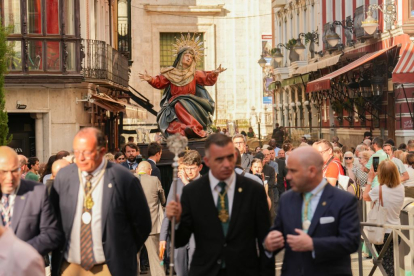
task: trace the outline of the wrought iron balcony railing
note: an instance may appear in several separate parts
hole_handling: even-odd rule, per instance
[[[105,81],[109,81],[127,88],[128,86],[129,77],[128,60],[119,52],[103,41],[100,41],[88,39],[83,39],[82,43],[84,55],[82,63],[82,73],[85,78],[97,79]]]

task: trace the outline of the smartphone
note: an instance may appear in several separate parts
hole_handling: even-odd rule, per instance
[[[379,157],[373,157],[373,166],[374,172],[378,172],[377,171],[379,164]]]

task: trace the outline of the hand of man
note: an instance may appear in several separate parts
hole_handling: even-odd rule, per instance
[[[165,251],[166,245],[166,241],[160,241],[159,244],[159,250],[161,253],[164,249]]]
[[[274,230],[275,231],[271,231],[267,236],[265,240],[265,250],[272,252],[284,247],[284,238],[281,232]]]
[[[180,220],[182,209],[180,202],[179,204],[179,199],[177,194],[176,197],[176,201],[170,201],[170,202],[166,207],[166,215],[169,220],[173,220],[172,219],[174,216],[177,224]]]
[[[295,232],[299,234],[298,235],[294,235],[288,234],[287,237],[287,242],[291,248],[293,252],[302,252],[313,251],[313,241],[311,237],[303,231],[300,229],[295,229]]]

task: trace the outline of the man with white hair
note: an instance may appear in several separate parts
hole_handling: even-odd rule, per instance
[[[359,158],[359,153],[365,151],[367,147],[365,144],[359,144],[356,148],[354,154],[354,166],[360,167]]]
[[[147,250],[150,267],[151,275],[156,276],[164,276],[165,274],[162,266],[159,265],[158,249],[159,245],[160,237],[161,223],[164,217],[163,216],[162,206],[166,201],[164,191],[159,179],[155,176],[151,176],[152,167],[148,161],[140,161],[136,170],[137,174],[136,175],[140,181],[146,197],[150,211],[152,224],[152,229],[149,236],[145,242],[145,246]]]

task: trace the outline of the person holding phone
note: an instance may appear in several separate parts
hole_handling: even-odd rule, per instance
[[[364,169],[367,174],[371,169],[371,168],[375,169],[375,166],[377,169],[379,165],[382,161],[390,159],[389,158],[389,156],[385,153],[383,149],[384,141],[383,139],[379,137],[375,137],[372,142],[372,147],[374,148],[375,152],[370,158]],[[379,185],[378,178],[376,175],[372,182],[372,188],[374,188],[378,186]],[[375,163],[374,161],[375,158]]]

